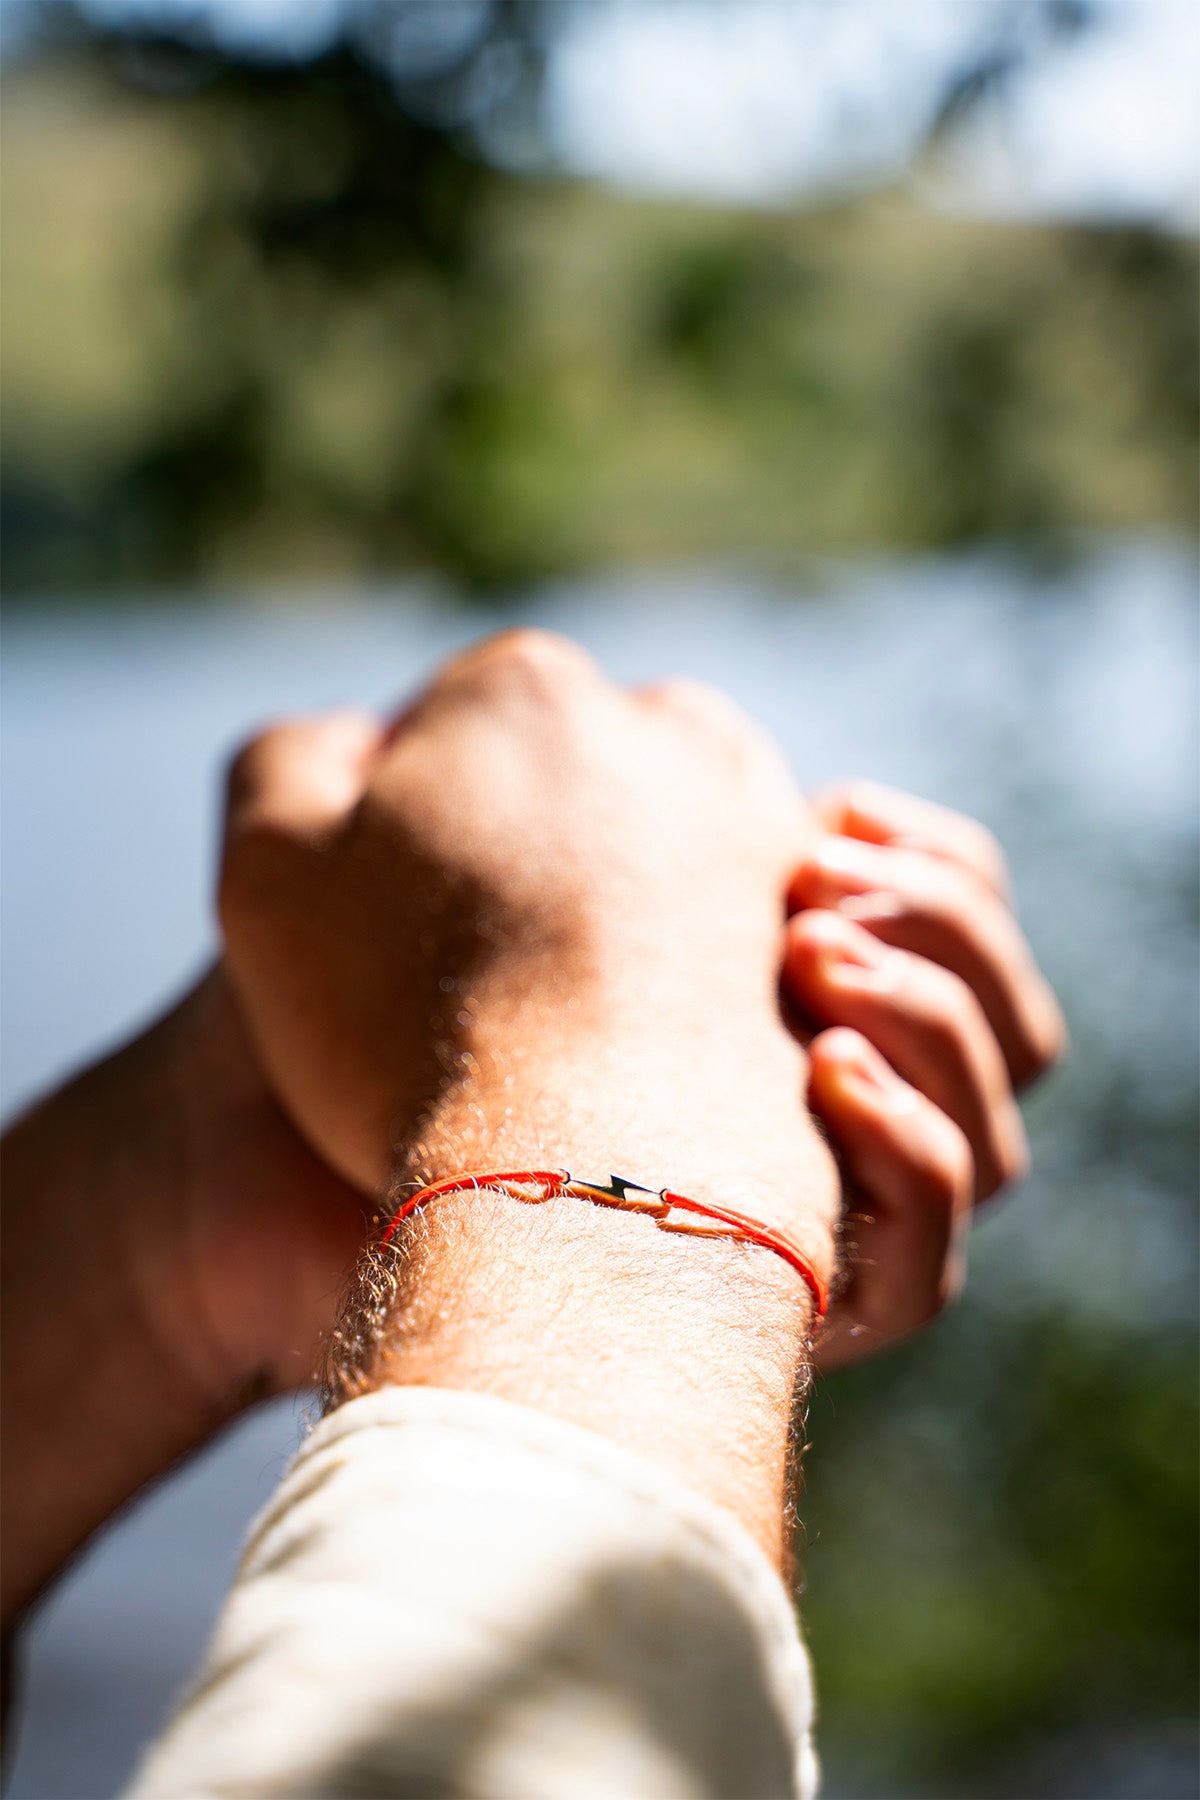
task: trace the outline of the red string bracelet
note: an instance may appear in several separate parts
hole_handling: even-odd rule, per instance
[[[389,1243],[402,1222],[435,1199],[454,1192],[480,1190],[499,1191],[519,1201],[537,1204],[563,1195],[589,1200],[593,1203],[648,1214],[662,1230],[753,1243],[776,1253],[798,1273],[813,1295],[817,1317],[824,1317],[828,1304],[827,1286],[798,1247],[785,1235],[740,1212],[703,1203],[667,1189],[651,1190],[614,1174],[605,1185],[575,1178],[564,1170],[522,1170],[452,1176],[424,1188],[400,1205],[379,1240],[381,1249]],[[689,1223],[681,1214],[709,1221],[707,1225]]]

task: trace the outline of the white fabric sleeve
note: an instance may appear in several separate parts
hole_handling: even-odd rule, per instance
[[[392,1796],[399,1800],[765,1800],[815,1793],[810,1672],[790,1601],[774,1568],[736,1520],[649,1462],[590,1431],[486,1395],[395,1387],[346,1404],[317,1426],[254,1528],[196,1683],[135,1777],[130,1800],[183,1800]]]

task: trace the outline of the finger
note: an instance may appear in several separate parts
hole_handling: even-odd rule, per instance
[[[977,1197],[983,1199],[1024,1174],[1028,1163],[1027,1141],[998,1044],[972,991],[958,976],[919,956],[880,943],[860,925],[834,912],[810,911],[796,915],[788,924],[784,962],[784,990],[803,1011],[827,1025],[846,1025],[866,1036],[899,1074],[956,1123],[967,1138],[974,1159]]]
[[[862,842],[842,836],[821,838],[793,874],[788,898],[791,908],[826,907],[852,918],[885,943],[927,958],[956,974],[973,990],[1001,1047],[1013,1084],[1024,1085],[1056,1060],[1065,1045],[1065,1025],[1055,996],[1037,967],[1021,929],[1008,908],[974,870],[923,852]]]
[[[813,800],[817,812],[832,833],[876,844],[910,848],[953,862],[973,872],[1002,899],[1009,899],[1010,885],[1006,862],[996,838],[978,821],[937,804],[875,782],[857,781],[826,790]]]
[[[818,1357],[823,1369],[857,1359],[929,1322],[957,1296],[964,1279],[973,1168],[969,1146],[959,1129],[927,1099],[904,1082],[859,1033],[839,1028],[824,1032],[812,1043],[809,1099],[840,1155],[853,1197],[844,1232],[848,1272],[818,1341]]]
[[[384,739],[379,720],[359,711],[345,710],[308,720],[292,721],[272,727],[252,739],[236,756],[229,770],[227,797],[227,831],[232,835],[258,826],[306,833],[328,829],[342,820],[360,800],[372,762]]]

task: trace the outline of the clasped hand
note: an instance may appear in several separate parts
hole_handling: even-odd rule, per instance
[[[64,1407],[96,1409],[110,1476],[67,1508],[54,1490],[55,1419],[18,1381],[6,1403],[10,1452],[32,1471],[5,1589],[9,1614],[116,1503],[254,1395],[308,1381],[342,1283],[392,1192],[457,1170],[548,1164],[603,1178],[611,1171],[743,1209],[789,1231],[836,1289],[815,1353],[827,1368],[874,1350],[932,1318],[959,1286],[970,1210],[1023,1171],[1028,1153],[1013,1094],[1062,1050],[1063,1020],[1009,909],[1004,865],[992,839],[973,822],[883,788],[859,786],[806,802],[773,745],[721,695],[688,682],[622,691],[570,642],[520,630],[454,658],[394,724],[346,713],[265,731],[231,768],[220,896],[224,960],[166,1019],[14,1126],[7,1145],[6,1294],[10,1336],[59,1375]],[[128,1406],[130,1369],[150,1369],[175,1423],[135,1434],[90,1393],[102,1365],[61,1329],[76,1292],[89,1345],[102,1336]],[[53,1331],[38,1298],[50,1283],[61,1299]]]
[[[578,647],[543,634],[518,631],[458,657],[389,731],[356,714],[278,728],[251,743],[233,768],[221,900],[231,981],[266,1081],[311,1148],[352,1187],[377,1196],[402,1168],[416,1180],[462,1168],[560,1162],[578,1146],[626,1173],[756,1209],[797,1231],[831,1273],[839,1196],[811,1118],[818,1113],[850,1179],[845,1279],[820,1347],[827,1365],[870,1350],[926,1321],[959,1286],[969,1209],[1023,1172],[1027,1147],[1012,1091],[1058,1054],[1062,1019],[1007,906],[1004,864],[992,839],[974,823],[885,790],[859,788],[807,805],[771,742],[717,693],[681,682],[629,694],[608,682]],[[672,1119],[673,1167],[659,1161],[666,1115]],[[456,1142],[447,1144],[439,1121],[452,1106]],[[782,1023],[780,986],[795,1027]]]

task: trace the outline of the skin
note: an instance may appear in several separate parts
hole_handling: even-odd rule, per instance
[[[2,1433],[3,1618],[6,1628],[101,1522],[142,1487],[204,1442],[252,1400],[293,1388],[307,1380],[318,1335],[332,1323],[341,1273],[351,1265],[366,1225],[364,1201],[317,1160],[274,1100],[258,1069],[224,977],[216,971],[147,1033],[69,1083],[14,1124],[4,1139]]]
[[[275,1087],[325,1158],[359,1182],[393,1170],[397,1194],[468,1169],[537,1166],[610,1171],[740,1205],[798,1239],[821,1274],[833,1272],[839,1191],[832,1164],[803,1104],[811,1068],[783,1027],[777,1002],[779,917],[788,888],[799,911],[788,929],[784,986],[816,1018],[835,1016],[847,988],[834,934],[859,933],[858,965],[872,976],[857,1035],[846,1026],[817,1038],[811,1067],[853,1172],[870,1191],[872,1231],[914,1292],[886,1302],[877,1267],[856,1274],[828,1342],[841,1361],[913,1327],[944,1303],[957,1277],[958,1244],[973,1195],[973,1148],[992,1187],[1023,1154],[1011,1088],[992,1027],[961,977],[934,961],[892,949],[836,910],[817,944],[803,890],[835,836],[797,798],[774,750],[721,698],[685,685],[624,695],[561,641],[518,633],[453,663],[383,748],[366,758],[346,747],[359,779],[332,780],[318,728],[291,728],[255,745],[235,785],[222,900],[231,970],[258,1049]],[[647,1221],[560,1214],[551,1235],[543,1211],[468,1197],[438,1203],[432,1225],[423,1215],[420,1266],[348,1384],[355,1391],[389,1381],[483,1388],[558,1412],[653,1454],[736,1512],[774,1555],[781,1555],[786,1438],[791,1396],[808,1363],[808,1299],[795,1285],[764,1297],[765,1258],[722,1248],[722,1310],[699,1302],[677,1253]],[[914,1028],[913,1069],[937,1089],[943,1112],[871,1053],[860,1028],[891,996]],[[429,1006],[441,1037],[441,1072],[429,1065]],[[926,946],[950,958],[963,921]],[[952,854],[931,847],[923,858],[958,878]],[[394,1129],[420,1103],[412,1136]]]
[[[818,797],[815,806],[827,830],[792,875],[782,980],[793,1006],[825,1028],[812,1039],[809,1100],[841,1152],[848,1183],[848,1276],[817,1348],[823,1369],[861,1359],[929,1322],[959,1293],[965,1276],[966,1233],[972,1208],[1026,1174],[1029,1148],[1013,1095],[1051,1067],[1067,1049],[1066,1022],[1011,912],[1008,871],[996,840],[976,821],[879,784],[860,782]]]
[[[716,1199],[745,1195],[832,1266],[837,1195],[829,1159],[802,1103],[806,1087],[856,1185],[857,1239],[876,1234],[821,1335],[821,1358],[833,1367],[923,1323],[954,1288],[959,1227],[974,1195],[972,1072],[1045,995],[1015,927],[975,944],[960,892],[933,911],[904,903],[925,934],[910,984],[850,996],[812,918],[835,915],[878,942],[901,925],[890,880],[890,923],[852,916],[872,890],[815,893],[821,846],[841,840],[969,869],[979,828],[943,813],[916,835],[902,795],[808,809],[794,795],[772,750],[720,697],[686,684],[620,696],[571,645],[517,633],[457,661],[390,733],[356,714],[274,730],[251,744],[232,772],[223,899],[233,979],[217,970],[151,1031],[35,1108],[5,1138],[4,1454],[22,1476],[5,1489],[4,1620],[10,1621],[110,1512],[256,1397],[304,1382],[386,1178],[410,1182],[553,1142],[580,1172],[641,1174]],[[497,1264],[473,1240],[486,1215],[447,1201],[410,1249],[420,1301],[408,1330],[370,1376],[478,1385],[488,1379],[532,1399],[516,1324],[544,1302],[551,1244],[569,1245],[572,1342],[588,1342],[597,1269],[641,1297],[607,1351],[650,1384],[704,1382],[718,1452],[687,1477],[713,1492],[744,1491],[760,1539],[778,1547],[784,1418],[805,1359],[807,1320],[795,1278],[769,1254],[670,1239],[642,1221],[575,1204],[527,1210],[502,1202],[487,1242],[505,1251]],[[638,1417],[642,1447],[685,1440],[686,1405],[644,1418],[584,1365],[563,1376],[557,1404],[577,1417],[582,1393],[604,1389],[609,1414]],[[905,1070],[937,1087],[944,1113],[869,1048],[894,1018],[932,1030],[933,1056]],[[826,1026],[804,1054],[780,1028],[774,1004],[783,891],[791,884],[783,979],[790,1003]],[[988,997],[988,1009],[938,1022],[952,988],[923,991],[945,968]],[[676,1296],[670,1342],[647,1343],[643,1320]],[[1055,1052],[1043,1016],[1043,1037],[1010,1065],[1018,1077]],[[985,1125],[1002,1142],[1011,1094],[995,1084]],[[725,1307],[725,1332],[684,1327]],[[556,1317],[568,1318],[561,1255]],[[72,1481],[62,1480],[62,1444],[70,1437]]]
[[[231,978],[271,1083],[327,1161],[361,1185],[393,1178],[398,1192],[472,1168],[544,1166],[625,1174],[716,1202],[729,1195],[795,1239],[824,1278],[832,1277],[840,1187],[834,1163],[804,1104],[805,1054],[782,1022],[777,994],[782,893],[818,829],[772,747],[730,709],[618,691],[572,645],[520,636],[490,644],[450,666],[367,767],[364,787],[313,780],[328,752],[301,730],[258,747],[237,775],[221,900]],[[423,1231],[418,1306],[387,1322],[361,1386],[394,1381],[495,1392],[601,1431],[656,1459],[739,1515],[774,1557],[782,1558],[787,1423],[808,1340],[809,1294],[791,1270],[744,1247],[668,1238],[648,1221],[568,1202],[549,1208],[445,1201]],[[718,1269],[723,1302],[710,1304]]]

